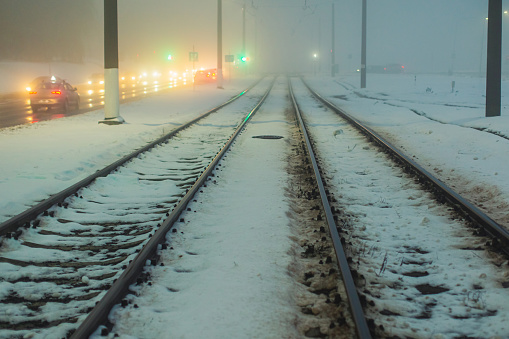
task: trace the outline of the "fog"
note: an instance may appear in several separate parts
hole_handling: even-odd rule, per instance
[[[340,74],[355,72],[360,66],[361,28],[361,0],[223,0],[223,55],[234,54],[237,65],[245,43],[245,53],[249,60],[243,65],[245,72],[298,72],[330,74],[331,62],[332,3],[334,2],[336,63]],[[488,0],[367,0],[367,65],[402,64],[408,73],[437,72],[460,72],[482,74],[485,70]],[[199,52],[199,60],[194,67],[214,68],[217,64],[217,0],[192,0],[180,1],[158,0],[118,0],[119,53],[120,67],[136,70],[155,68],[191,69],[193,65],[189,60],[189,51]],[[88,62],[103,63],[103,0],[0,0],[0,61],[17,60],[40,62]],[[509,49],[506,43],[503,48],[504,71]],[[509,15],[505,14],[503,32],[508,33]],[[243,37],[243,6],[245,6],[245,41]],[[223,59],[223,69],[236,67]],[[504,9],[509,9],[509,0],[503,0]]]

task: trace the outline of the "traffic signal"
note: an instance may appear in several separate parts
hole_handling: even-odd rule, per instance
[[[243,56],[239,59],[243,62],[245,62],[249,61],[249,58],[245,56]]]
[[[173,55],[171,54],[169,54],[167,58],[169,60],[173,60]]]

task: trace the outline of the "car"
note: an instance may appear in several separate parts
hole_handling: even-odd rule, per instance
[[[139,82],[139,80],[140,76],[135,73],[131,72],[126,72],[128,73],[121,73],[119,76],[119,83],[122,84],[135,84]]]
[[[102,73],[94,73],[89,77],[88,84],[89,85],[93,87],[104,87],[104,74]]]
[[[405,66],[401,64],[388,64],[384,69],[386,73],[394,73],[392,74],[404,73],[405,69]]]
[[[77,88],[73,87],[68,83],[66,81],[56,77],[52,77],[49,79],[43,79],[39,82],[29,91],[30,99],[30,105],[34,113],[42,107],[47,107],[48,109],[55,108],[59,108],[66,112],[67,112],[72,108],[76,110],[79,110],[80,97],[77,91]]]
[[[215,82],[217,77],[217,69],[206,69],[204,70],[198,70],[195,75],[194,80],[195,83],[204,83]]]
[[[53,76],[39,76],[30,82],[30,83],[26,88],[26,89],[29,93],[33,89],[39,84],[44,81],[56,81],[60,82],[64,80],[60,78]]]

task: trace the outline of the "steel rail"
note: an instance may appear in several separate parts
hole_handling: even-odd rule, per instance
[[[499,249],[509,254],[509,231],[493,220],[478,208],[435,177],[430,173],[409,157],[403,153],[373,130],[363,124],[358,120],[352,117],[316,92],[309,86],[305,80],[301,78],[304,84],[315,97],[329,108],[348,121],[360,131],[367,136],[389,151],[392,156],[411,168],[414,173],[428,181],[457,211],[459,210],[476,222],[481,227],[496,240],[501,243]]]
[[[147,265],[147,261],[157,257],[157,253],[158,245],[163,244],[166,240],[166,234],[170,231],[182,212],[184,212],[188,204],[215,169],[216,166],[223,157],[237,137],[243,130],[252,117],[259,109],[268,96],[275,82],[275,77],[269,88],[259,102],[246,117],[223,147],[217,154],[192,187],[187,192],[151,238],[112,286],[105,295],[96,305],[76,331],[72,334],[71,339],[81,339],[88,338],[102,324],[106,323],[108,315],[113,307],[121,302],[122,298],[129,293],[129,286],[134,283],[143,271],[144,267]]]
[[[259,79],[247,89],[236,95],[224,103],[202,114],[196,118],[186,123],[154,141],[127,155],[67,188],[53,195],[41,202],[19,214],[5,221],[0,224],[0,236],[4,236],[11,232],[15,232],[21,227],[30,227],[30,222],[36,218],[54,205],[63,203],[65,199],[74,194],[80,189],[88,185],[97,178],[106,176],[115,169],[141,154],[173,137],[174,135],[211,114],[226,106],[239,98],[257,85],[263,79]]]
[[[371,338],[370,332],[351,272],[348,263],[346,255],[344,251],[331,208],[328,199],[312,146],[298,105],[295,98],[290,78],[288,78],[288,84],[290,95],[300,127],[302,131],[313,168],[317,185],[318,185],[320,194],[328,225],[330,235],[332,239],[336,256],[343,280],[349,301],[351,311],[356,327],[358,338],[364,339]]]

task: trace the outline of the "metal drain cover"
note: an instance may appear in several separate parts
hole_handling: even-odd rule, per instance
[[[261,135],[257,136],[253,136],[252,138],[267,139],[279,139],[283,138],[283,136],[273,135]]]

